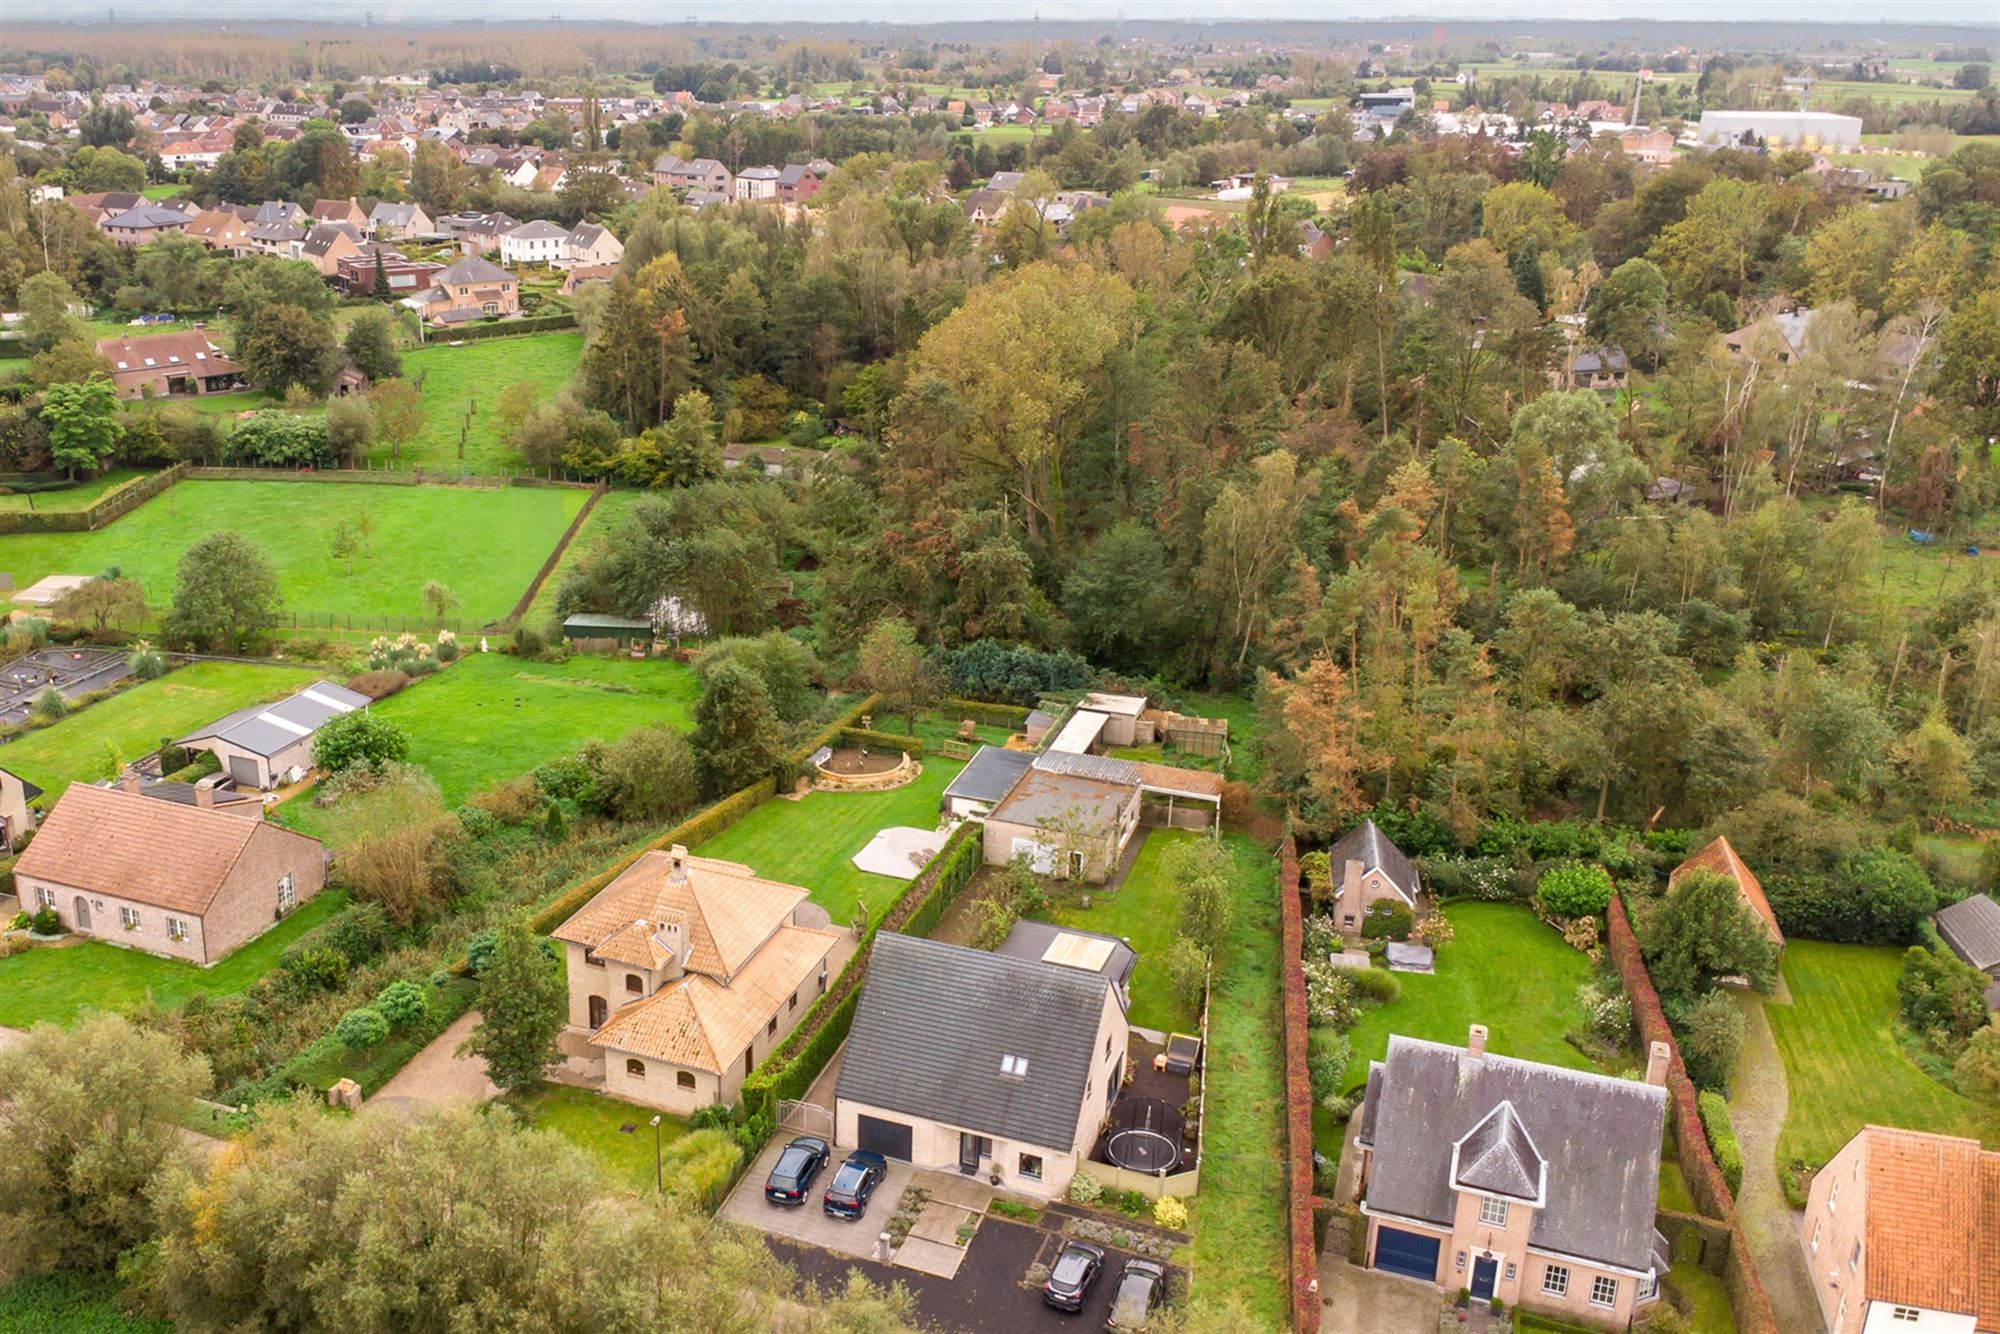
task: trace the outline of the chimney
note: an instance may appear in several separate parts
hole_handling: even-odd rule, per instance
[[[670,865],[669,879],[677,883],[685,882],[688,856],[688,850],[684,845],[676,844],[669,849]]]
[[[1470,1026],[1467,1047],[1467,1055],[1473,1059],[1482,1059],[1485,1053],[1488,1035],[1488,1028],[1482,1024],[1474,1024]]]
[[[1660,1087],[1665,1087],[1668,1069],[1671,1061],[1671,1049],[1665,1041],[1655,1041],[1650,1044],[1648,1061],[1645,1079],[1647,1084]]]
[[[124,791],[135,795],[140,794],[142,787],[142,781],[140,775],[135,771],[128,771],[121,777],[120,786]]]
[[[194,802],[196,807],[204,810],[213,809],[215,801],[215,789],[205,780],[195,783],[194,788]]]

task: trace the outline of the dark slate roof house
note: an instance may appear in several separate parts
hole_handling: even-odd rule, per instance
[[[1112,980],[1123,1003],[1129,994],[1129,980],[1137,961],[1136,951],[1118,937],[1025,919],[1016,923],[997,951],[1001,956],[1048,963],[1095,972]]]
[[[1985,998],[1988,1009],[2000,1009],[2000,905],[1989,894],[1977,893],[1936,912],[1934,922],[1939,934],[1953,951],[1970,966],[1988,974],[1996,980],[1986,990]]]
[[[1389,880],[1400,893],[1413,902],[1420,889],[1419,875],[1409,859],[1369,818],[1342,836],[1328,851],[1328,861],[1337,879],[1344,865],[1350,861],[1359,862],[1361,874],[1378,872]]]
[[[971,814],[970,807],[979,806],[989,810],[1003,799],[1032,765],[1035,758],[1033,752],[1017,751],[985,744],[976,752],[972,759],[947,787],[942,798],[946,814]]]

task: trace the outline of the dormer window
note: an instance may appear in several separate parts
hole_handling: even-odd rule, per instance
[[[1001,1067],[1001,1073],[1005,1076],[1016,1078],[1025,1078],[1028,1068],[1027,1058],[1011,1055],[1003,1055]]]
[[[1506,1225],[1509,1214],[1509,1201],[1489,1197],[1483,1197],[1480,1206],[1480,1223],[1485,1226],[1502,1227]]]

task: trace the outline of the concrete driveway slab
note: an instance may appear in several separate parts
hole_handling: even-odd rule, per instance
[[[894,1262],[897,1266],[947,1280],[955,1277],[968,1252],[968,1248],[918,1237],[913,1233],[895,1253]]]
[[[847,1256],[871,1259],[913,1171],[907,1164],[890,1161],[887,1178],[879,1184],[862,1219],[850,1220],[827,1216],[822,1206],[824,1191],[843,1155],[837,1150],[833,1162],[816,1177],[811,1196],[802,1206],[778,1206],[764,1199],[763,1188],[772,1167],[791,1136],[774,1136],[718,1211],[718,1217],[753,1227],[773,1236],[789,1239]]]

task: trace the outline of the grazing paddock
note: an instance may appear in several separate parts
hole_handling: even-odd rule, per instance
[[[172,601],[178,563],[189,546],[214,531],[235,530],[266,551],[276,567],[287,609],[353,618],[360,629],[372,618],[412,618],[427,614],[419,593],[428,581],[443,581],[463,603],[453,614],[473,623],[500,619],[510,612],[587,497],[579,488],[491,488],[273,481],[182,481],[110,525],[92,532],[11,535],[0,539],[0,555],[21,587],[50,574],[98,574],[114,566],[141,583],[149,605],[162,608]],[[374,526],[365,548],[346,565],[332,554],[332,540],[340,524],[356,525],[365,512]]]
[[[1894,1034],[1898,1011],[1897,986],[1902,950],[1793,939],[1786,947],[1783,970],[1792,1005],[1765,1001],[1765,1011],[1781,1054],[1791,1095],[1777,1155],[1780,1166],[1797,1157],[1814,1166],[1824,1163],[1867,1123],[1982,1138],[1989,1146],[2000,1145],[2000,1125],[1968,1100],[1927,1075],[1905,1053]]]
[[[71,781],[94,781],[109,776],[110,756],[115,753],[120,764],[132,762],[159,746],[163,738],[178,737],[242,707],[284,697],[321,675],[304,667],[226,662],[195,662],[152,681],[135,684],[48,727],[30,732],[0,748],[0,765],[45,789],[44,808],[51,807]]]
[[[126,1012],[150,1002],[165,1010],[200,992],[214,998],[244,992],[273,967],[284,949],[313,927],[336,915],[348,901],[344,891],[327,888],[264,933],[208,968],[91,940],[60,947],[37,947],[0,959],[0,1025],[24,1029],[42,1021],[66,1025],[85,1010],[99,1009]]]
[[[403,353],[404,377],[420,384],[427,417],[426,429],[400,452],[400,461],[442,471],[488,474],[521,468],[519,453],[505,442],[496,404],[500,391],[519,381],[537,384],[545,401],[570,378],[582,354],[582,336],[576,333],[556,332],[477,341],[454,347],[438,341]],[[463,458],[459,455],[459,427],[469,408],[473,410]],[[377,463],[391,459],[390,446],[377,443],[368,456]]]

